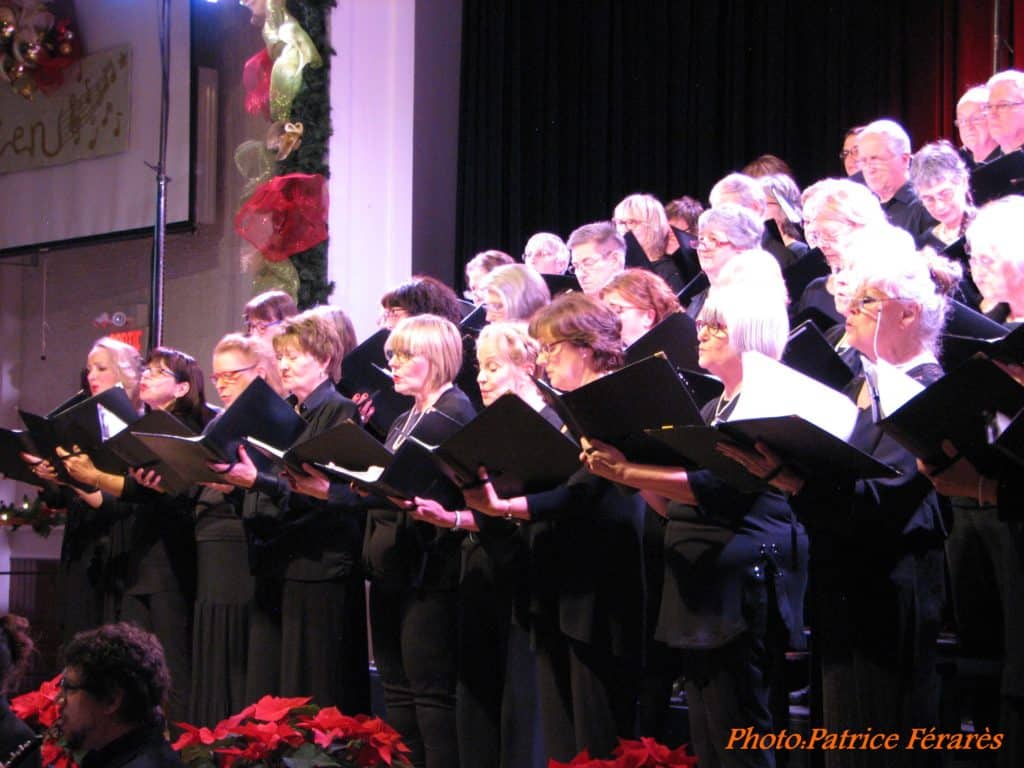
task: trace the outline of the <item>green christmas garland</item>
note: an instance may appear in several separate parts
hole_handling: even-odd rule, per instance
[[[277,174],[297,173],[320,174],[329,178],[329,169],[326,163],[328,140],[331,134],[329,89],[328,91],[330,59],[334,52],[327,41],[327,11],[336,5],[335,0],[287,0],[288,11],[307,32],[325,62],[322,67],[306,67],[303,71],[303,84],[292,104],[290,121],[303,123],[304,132],[300,146],[284,160],[277,163]],[[327,280],[327,240],[315,246],[290,257],[299,275],[299,293],[296,303],[303,309],[326,303],[335,285]]]
[[[38,497],[32,500],[25,496],[21,502],[13,503],[0,502],[0,528],[7,527],[15,530],[24,525],[28,525],[38,534],[43,537],[48,537],[54,527],[65,524],[67,515],[64,511],[51,509]]]

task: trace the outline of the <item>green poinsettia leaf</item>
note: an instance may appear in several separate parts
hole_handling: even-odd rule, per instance
[[[314,744],[307,742],[298,747],[290,756],[282,758],[287,768],[328,768],[340,766],[341,764],[328,755],[325,751]]]

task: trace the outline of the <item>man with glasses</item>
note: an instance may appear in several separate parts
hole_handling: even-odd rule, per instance
[[[65,669],[59,685],[58,702],[62,734],[68,748],[87,752],[81,762],[82,768],[113,766],[120,768],[178,768],[183,765],[164,737],[165,721],[163,708],[171,683],[162,647],[154,635],[127,623],[104,626],[77,634],[65,649]]]
[[[963,147],[961,153],[970,168],[982,163],[990,162],[1001,155],[1000,147],[990,133],[988,125],[988,109],[989,91],[987,86],[976,86],[967,90],[958,102],[956,109],[956,124]]]
[[[987,103],[988,131],[1003,153],[1008,154],[1021,148],[1024,143],[1024,73],[1016,70],[1007,70],[994,75],[988,82],[988,99]]]
[[[917,240],[921,239],[936,223],[917,197],[909,180],[909,174],[911,143],[906,131],[895,121],[883,119],[868,124],[858,137],[858,152],[862,170],[868,187],[879,199],[882,208],[891,224],[907,231]]]
[[[614,277],[623,271],[625,264],[626,244],[613,223],[606,221],[583,225],[572,232],[567,242],[571,257],[571,266],[585,294],[598,298],[601,290]]]

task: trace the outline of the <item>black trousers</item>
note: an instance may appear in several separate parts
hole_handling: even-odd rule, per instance
[[[121,620],[135,624],[150,631],[157,636],[163,646],[165,658],[172,680],[167,706],[167,719],[173,722],[187,719],[191,693],[192,605],[186,601],[180,591],[174,590],[142,595],[130,594],[124,595],[121,605]]]
[[[528,634],[512,621],[513,599],[511,584],[486,578],[479,574],[464,577],[460,592],[460,611],[456,716],[461,768],[528,768],[547,765],[540,750],[541,734],[539,709],[536,698],[536,661],[530,648]]]
[[[774,725],[771,713],[771,684],[777,676],[775,672],[784,661],[784,646],[780,633],[747,632],[722,647],[706,650],[687,650],[682,652],[691,739],[702,768],[772,768],[775,764],[774,751],[759,749],[726,749],[734,728],[752,727],[758,735],[781,729],[786,724]]]
[[[410,589],[390,589],[371,583],[370,612],[375,660],[381,676],[388,721],[403,737],[410,749],[413,764],[419,768],[459,768],[455,710],[458,602],[456,590],[429,591]]]
[[[347,708],[346,704],[357,707],[365,703],[365,693],[368,689],[368,671],[365,631],[355,636],[350,615],[353,600],[357,611],[363,611],[362,582],[359,578],[329,581],[307,582],[286,580],[283,585],[281,627],[281,694],[285,696],[311,695],[319,706],[336,706],[351,714],[366,712],[368,708]],[[354,671],[361,666],[363,680],[353,679]],[[359,692],[349,693],[350,687]]]
[[[853,731],[897,732],[904,735],[901,742],[906,744],[911,728],[938,726],[938,686],[936,642],[940,626],[945,583],[943,550],[937,548],[904,554],[889,571],[887,588],[854,592],[815,590],[815,648],[821,665],[823,726],[832,732]],[[941,756],[937,751],[899,750],[828,750],[823,755],[827,768],[890,766],[938,766]]]
[[[538,680],[547,757],[566,762],[585,748],[595,758],[608,758],[620,738],[632,738],[635,724],[640,669],[638,660],[619,658],[604,650],[575,640],[557,632],[536,634]]]

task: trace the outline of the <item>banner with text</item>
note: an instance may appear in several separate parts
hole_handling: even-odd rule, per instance
[[[61,88],[51,96],[38,95],[31,101],[0,87],[0,175],[121,153],[129,147],[131,104],[132,48],[125,46],[87,56],[72,66]]]

